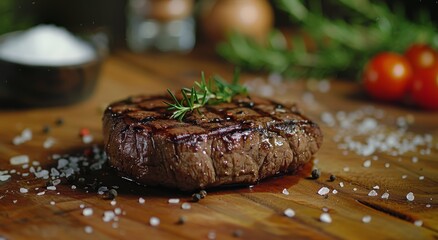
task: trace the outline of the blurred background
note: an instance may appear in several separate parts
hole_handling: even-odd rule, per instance
[[[143,52],[148,50],[169,51],[186,53],[197,47],[201,46],[207,51],[215,52],[225,60],[244,69],[274,72],[301,77],[318,77],[333,76],[349,78],[357,78],[356,74],[371,56],[384,50],[402,52],[413,42],[425,42],[433,46],[438,46],[436,34],[438,3],[433,0],[376,1],[368,0],[351,0],[308,1],[290,0],[115,0],[111,1],[99,0],[89,1],[85,0],[67,1],[45,0],[1,0],[0,7],[2,18],[0,22],[0,34],[41,24],[55,24],[79,35],[102,32],[108,37],[111,50],[127,48],[136,52]],[[317,60],[308,60],[315,57],[305,54],[316,50],[319,56]],[[295,51],[286,54],[281,52],[291,49],[292,44]],[[265,58],[256,57],[262,54]]]

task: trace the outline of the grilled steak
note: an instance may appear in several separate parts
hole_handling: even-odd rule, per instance
[[[311,156],[319,149],[322,143],[322,133],[316,124],[300,114],[295,105],[282,105],[264,98],[240,96],[234,97],[232,102],[215,105],[210,105],[187,114],[182,122],[170,118],[171,113],[163,101],[172,101],[166,96],[137,96],[111,104],[106,110],[103,119],[104,142],[110,165],[118,170],[123,175],[139,183],[154,186],[159,185],[188,191],[227,184],[250,184],[277,174],[293,172],[302,165],[310,160]]]

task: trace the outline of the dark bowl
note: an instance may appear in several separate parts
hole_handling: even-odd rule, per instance
[[[94,38],[90,38],[86,40],[93,46],[96,51],[96,58],[90,61],[79,64],[72,65],[52,66],[31,65],[12,62],[0,58],[0,106],[5,107],[42,107],[67,105],[79,102],[87,98],[94,92],[103,60],[106,55],[104,43],[100,42]],[[6,38],[19,32],[13,32],[0,37],[0,44]]]

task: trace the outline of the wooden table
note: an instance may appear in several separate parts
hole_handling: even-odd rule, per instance
[[[438,239],[438,113],[423,112],[401,106],[374,103],[363,96],[357,84],[349,82],[331,81],[330,85],[303,81],[289,82],[278,82],[274,75],[268,85],[268,76],[245,72],[242,77],[255,91],[260,90],[283,102],[297,101],[305,113],[321,125],[325,136],[323,147],[315,157],[313,166],[309,164],[298,174],[264,181],[252,187],[239,187],[208,190],[208,196],[197,203],[191,203],[191,210],[181,209],[181,203],[190,201],[191,194],[158,188],[142,187],[119,178],[111,171],[104,172],[103,186],[119,185],[115,207],[93,190],[80,188],[72,189],[70,184],[63,182],[54,191],[46,190],[44,195],[36,195],[44,190],[46,181],[13,174],[11,179],[0,183],[0,236],[9,239],[214,239],[364,239]],[[199,50],[188,55],[164,54],[153,53],[138,55],[123,51],[116,52],[105,61],[96,91],[90,99],[72,106],[42,109],[0,110],[0,170],[15,170],[22,173],[30,171],[19,166],[12,166],[9,162],[10,157],[22,154],[28,155],[32,161],[39,161],[45,169],[56,164],[49,157],[53,154],[76,153],[88,148],[91,144],[84,144],[78,135],[81,128],[88,128],[94,137],[93,144],[102,145],[101,124],[102,109],[112,101],[140,93],[151,94],[162,93],[167,88],[176,89],[193,84],[202,70],[207,74],[218,73],[226,77],[232,77],[233,67],[212,55]],[[330,127],[320,119],[323,113],[333,116],[359,111],[368,111],[363,107],[371,105],[375,107],[375,114],[385,114],[383,119],[375,119],[389,132],[394,132],[398,115],[408,121],[415,120],[407,131],[414,134],[431,134],[432,142],[429,152],[408,152],[396,157],[387,152],[378,152],[366,157],[339,148],[339,143],[333,139],[342,132],[338,126]],[[25,128],[30,128],[33,132],[32,140],[17,146],[10,141]],[[102,218],[104,211],[113,211],[118,207],[124,213],[105,223]],[[321,177],[315,180],[307,179],[313,167],[321,169]],[[43,148],[43,142],[50,136],[57,140],[54,146],[48,149]],[[319,217],[326,210],[332,218],[332,223],[322,222]],[[94,209],[92,216],[84,216],[80,205]],[[294,209],[295,215],[292,219],[282,214],[286,208]],[[150,226],[149,221],[154,216],[160,219],[160,226]],[[323,197],[317,193],[323,187],[328,187],[331,192]],[[180,198],[180,204],[168,204],[169,198]],[[43,125],[52,126],[49,134],[42,132]],[[64,118],[64,124],[58,127],[55,123],[58,118]],[[414,201],[408,201],[406,196],[411,191],[415,197]],[[378,196],[367,196],[375,186]],[[183,224],[176,224],[182,215],[187,221]],[[327,181],[332,173],[337,178],[333,182]],[[380,198],[385,191],[389,193],[389,199]],[[28,189],[29,193],[20,193],[20,187]],[[365,160],[370,160],[371,166],[364,167]],[[139,204],[139,198],[144,198],[145,204]],[[371,222],[367,223],[365,216],[371,216]],[[349,126],[356,131],[358,126]],[[289,195],[282,193],[285,188]]]

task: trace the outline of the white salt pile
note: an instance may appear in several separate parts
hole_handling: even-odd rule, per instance
[[[92,47],[84,41],[76,37],[65,29],[51,25],[40,25],[26,31],[6,37],[0,44],[0,58],[9,61],[24,64],[44,66],[54,66],[73,65],[87,62],[96,58],[96,53]]]

